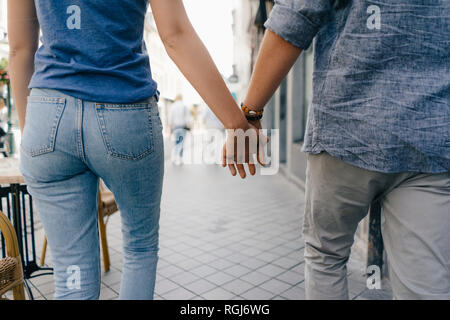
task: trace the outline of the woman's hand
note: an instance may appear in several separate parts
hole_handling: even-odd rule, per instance
[[[225,145],[223,146],[222,161],[222,166],[226,168],[227,164],[230,171],[234,177],[238,173],[243,180],[246,176],[246,171],[244,165],[246,163],[248,167],[248,171],[251,175],[255,175],[256,171],[255,160],[255,155],[257,162],[264,167],[264,146],[267,144],[268,138],[260,132],[261,126],[260,121],[253,121],[247,123],[243,128],[231,129],[227,130],[227,139]]]

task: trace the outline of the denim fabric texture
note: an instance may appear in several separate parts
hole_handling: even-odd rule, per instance
[[[318,154],[324,151],[360,168],[387,173],[409,172],[440,173],[450,171],[450,0],[421,1],[417,0],[340,1],[339,6],[335,0],[277,0],[265,26],[298,48],[307,49],[315,38],[314,51],[313,100],[309,107],[307,127],[303,150],[309,153]]]
[[[58,90],[68,95],[85,100],[115,103],[130,103],[140,101],[152,97],[157,91],[157,83],[152,79],[149,58],[143,37],[145,18],[148,6],[148,0],[111,0],[107,1],[67,0],[35,0],[36,12],[42,32],[41,45],[35,56],[35,71],[29,85],[30,88],[46,88]]]
[[[51,253],[55,282],[55,299],[98,299],[100,290],[100,258],[97,211],[99,177],[113,193],[121,215],[123,242],[124,261],[120,295],[120,299],[153,299],[158,253],[158,234],[164,162],[162,127],[158,112],[157,96],[134,104],[115,104],[86,101],[72,97],[56,90],[42,89],[33,89],[28,100],[25,126],[21,143],[20,169],[24,177],[44,226]]]

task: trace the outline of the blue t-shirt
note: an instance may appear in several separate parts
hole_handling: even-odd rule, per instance
[[[42,31],[41,46],[35,54],[35,71],[30,83],[29,88],[46,88],[58,90],[75,97],[90,101],[116,103],[131,103],[144,100],[155,95],[157,88],[156,82],[152,79],[148,54],[143,39],[145,16],[149,0],[89,0],[34,0],[38,18]]]

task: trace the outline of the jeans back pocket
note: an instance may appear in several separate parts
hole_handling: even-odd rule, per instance
[[[120,104],[112,104],[96,103],[95,105],[97,118],[106,149],[109,155],[122,159],[133,160],[139,160],[152,153],[154,147],[153,134],[153,113],[157,107],[152,103]]]
[[[66,102],[66,98],[52,97],[30,96],[28,97],[25,121],[25,125],[21,142],[21,149],[29,155],[34,157],[40,155],[53,152],[55,147],[55,141],[60,120],[65,107]]]

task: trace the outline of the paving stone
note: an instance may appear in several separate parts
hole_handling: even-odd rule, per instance
[[[162,295],[175,289],[179,287],[179,285],[172,281],[168,279],[164,279],[157,283],[156,282],[155,288],[155,292],[159,294],[160,295]]]
[[[237,295],[239,295],[249,290],[255,286],[255,285],[245,281],[241,279],[236,279],[223,285],[222,287],[227,290]]]
[[[185,284],[185,288],[199,295],[200,295],[217,287],[217,285],[211,282],[204,279],[199,279],[195,281],[186,285]]]
[[[252,270],[244,266],[240,265],[234,265],[224,270],[222,270],[226,273],[238,278],[246,274],[251,272]]]
[[[280,294],[290,288],[293,285],[288,284],[285,282],[276,279],[272,279],[260,285],[261,288],[266,290],[276,295]]]
[[[159,296],[163,297],[166,300],[188,300],[194,297],[196,295],[190,291],[189,291],[182,287],[179,287],[169,292]]]
[[[276,278],[289,284],[294,285],[295,285],[303,281],[304,281],[304,274],[302,274],[295,272],[291,270],[289,270],[277,276]]]
[[[289,300],[304,300],[306,299],[305,294],[305,288],[299,285],[291,288],[280,294],[280,296]]]
[[[275,277],[286,271],[287,270],[273,264],[269,264],[257,269],[258,272],[268,275],[270,277]]]
[[[218,287],[201,295],[203,297],[208,300],[228,300],[235,296],[234,295],[234,294],[222,288]]]
[[[245,299],[250,300],[268,300],[273,298],[274,296],[274,294],[270,292],[259,287],[254,287],[256,288],[253,288],[240,295],[242,297]]]
[[[207,276],[217,272],[217,269],[214,268],[207,265],[202,265],[198,267],[191,270],[191,272],[200,277],[204,278]]]
[[[170,277],[169,279],[175,283],[179,285],[184,286],[189,283],[193,282],[199,279],[199,277],[195,275],[190,272],[183,272],[175,276]]]
[[[257,286],[271,279],[272,278],[268,276],[257,271],[254,271],[250,273],[245,275],[240,278],[241,279],[248,282],[253,284],[253,285]]]
[[[236,278],[224,272],[219,271],[204,278],[207,280],[211,282],[217,284],[215,285],[221,286],[226,283],[231,281]]]

